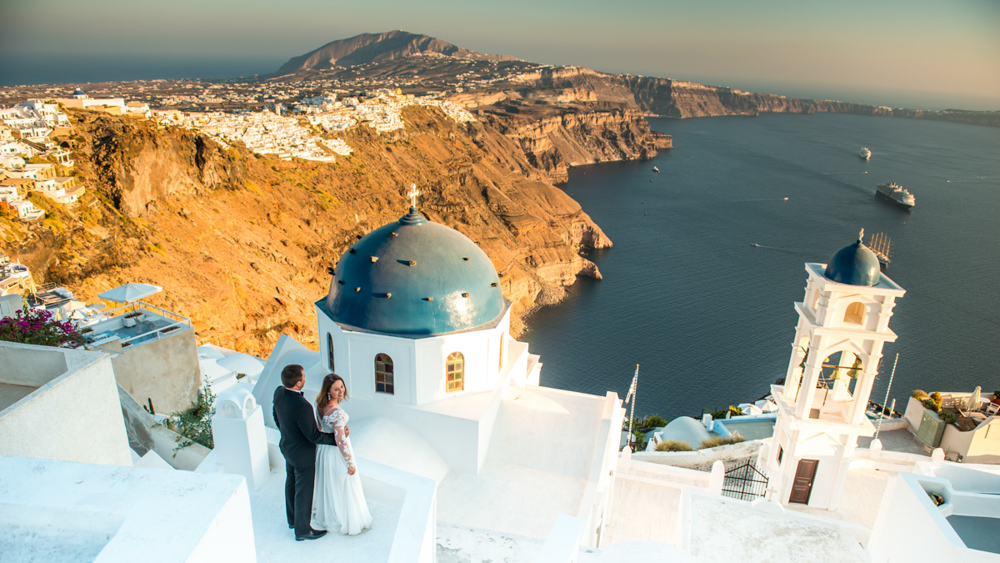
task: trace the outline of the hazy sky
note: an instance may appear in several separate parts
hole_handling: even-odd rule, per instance
[[[233,74],[269,73],[286,60],[332,41],[363,33],[398,29],[430,35],[479,52],[507,54],[540,63],[580,65],[608,72],[631,72],[783,94],[937,109],[943,107],[1000,110],[1000,0],[882,0],[823,2],[808,0],[601,0],[510,0],[490,3],[471,0],[283,0],[174,0],[170,2],[142,0],[4,0],[0,20],[0,72],[14,73],[33,59],[52,65],[49,75],[60,76],[57,61],[149,60],[149,67],[199,59],[218,64],[233,61]],[[81,80],[67,70],[64,79],[48,78],[47,83]]]

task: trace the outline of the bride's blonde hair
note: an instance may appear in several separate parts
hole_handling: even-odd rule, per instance
[[[323,416],[323,414],[330,402],[330,395],[329,393],[332,386],[336,381],[341,381],[344,385],[344,400],[348,400],[348,396],[346,384],[342,377],[334,373],[330,373],[324,377],[321,387],[321,389],[316,399],[316,405],[319,416]]]

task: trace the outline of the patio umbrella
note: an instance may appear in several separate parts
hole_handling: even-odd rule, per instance
[[[970,410],[977,410],[980,408],[981,398],[981,387],[977,386],[970,397],[966,406]]]
[[[162,291],[162,287],[153,285],[133,282],[130,282],[99,294],[98,297],[110,301],[118,303],[130,303],[157,293]]]

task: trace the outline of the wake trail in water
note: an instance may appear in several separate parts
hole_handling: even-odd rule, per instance
[[[776,251],[796,256],[802,255],[805,251],[800,249],[786,248],[760,244],[752,243],[749,245],[753,248],[763,249]]]

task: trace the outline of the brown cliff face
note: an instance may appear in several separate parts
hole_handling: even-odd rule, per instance
[[[78,111],[73,114],[80,120],[79,127],[81,142],[76,147],[82,157],[77,169],[83,174],[92,176],[100,185],[108,187],[106,193],[117,208],[137,218],[146,215],[146,206],[164,197],[179,193],[194,193],[201,190],[242,188],[247,172],[236,151],[225,151],[216,143],[197,133],[183,129],[157,130],[152,122],[116,118],[99,113]]]
[[[826,100],[801,99],[771,94],[761,94],[668,79],[629,75],[617,77],[624,82],[634,94],[637,105],[644,110],[662,116],[679,118],[738,115],[757,115],[761,113],[801,113],[836,112],[866,115],[894,115],[891,108]]]
[[[491,113],[487,119],[516,144],[526,157],[532,168],[543,173],[542,178],[550,182],[561,183],[568,181],[568,167],[609,161],[644,160],[656,156],[658,148],[668,148],[661,140],[662,135],[654,134],[639,110],[630,109],[590,110],[573,108],[572,112],[557,108],[548,108],[525,114],[515,110],[516,106],[504,105],[501,112]]]
[[[358,237],[405,214],[408,204],[404,192],[412,181],[420,188],[419,209],[430,219],[457,229],[481,245],[498,270],[505,296],[513,302],[512,331],[523,331],[523,317],[536,307],[558,301],[577,275],[601,276],[594,265],[579,254],[579,247],[605,248],[612,242],[565,192],[545,181],[516,143],[488,123],[456,124],[434,109],[413,107],[403,112],[407,130],[392,137],[380,137],[365,126],[341,136],[356,152],[336,163],[288,162],[254,155],[241,147],[222,149],[198,133],[177,129],[157,130],[151,123],[94,114],[73,114],[78,121],[74,152],[81,177],[92,190],[77,209],[58,213],[67,229],[63,235],[22,240],[7,251],[25,258],[38,280],[64,282],[81,300],[96,301],[96,294],[126,281],[152,282],[167,289],[149,301],[193,319],[200,339],[255,354],[266,354],[283,331],[311,344],[316,342],[314,302],[326,294],[331,275],[326,271]],[[40,234],[50,232],[44,224],[31,227]]]

